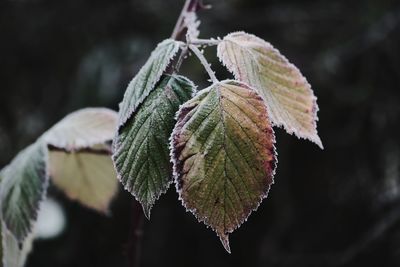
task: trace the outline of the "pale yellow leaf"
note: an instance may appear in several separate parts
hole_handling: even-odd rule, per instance
[[[54,184],[65,192],[69,198],[76,200],[88,207],[107,213],[111,201],[118,189],[118,182],[111,158],[107,153],[103,154],[102,149],[98,153],[91,151],[85,151],[66,153],[62,151],[50,151],[49,157],[50,175]]]
[[[269,43],[253,35],[242,32],[236,32],[225,36],[218,46],[218,56],[223,63],[234,75],[238,79],[249,84],[261,94],[266,103],[271,120],[274,125],[281,126],[290,134],[294,133],[296,136],[307,139],[315,143],[322,148],[322,143],[318,135],[316,127],[317,115],[318,108],[315,97],[310,85],[297,67],[292,64],[276,49]]]

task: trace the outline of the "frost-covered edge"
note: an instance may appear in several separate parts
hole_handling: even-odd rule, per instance
[[[166,39],[158,44],[156,48],[153,50],[145,64],[143,65],[134,77],[129,83],[123,97],[123,99],[119,105],[120,110],[119,113],[119,117],[117,125],[118,130],[123,126],[124,126],[129,119],[136,110],[141,103],[145,100],[152,90],[154,90],[155,85],[160,81],[160,79],[168,66],[178,52],[182,44],[183,43],[172,39]],[[126,97],[128,97],[128,90],[137,77],[138,74],[146,67],[150,64],[149,59],[153,57],[158,48],[164,45],[169,42],[171,42],[175,45],[168,60],[167,59],[161,67],[160,67],[158,72],[156,73],[155,78],[152,82],[151,88],[153,88],[147,92],[143,92],[145,93],[138,102],[133,105],[129,111],[124,114],[121,114],[122,104]]]
[[[289,134],[294,134],[297,138],[302,139],[308,140],[315,143],[322,149],[324,149],[322,142],[318,134],[317,123],[319,119],[317,114],[319,110],[319,107],[317,103],[317,98],[315,95],[311,85],[306,78],[296,66],[292,63],[277,49],[270,43],[253,34],[247,33],[243,31],[236,31],[226,35],[218,45],[217,48],[217,56],[222,65],[224,66],[234,75],[235,79],[240,80],[240,75],[234,71],[231,67],[234,63],[229,64],[225,62],[224,58],[221,53],[223,42],[228,42],[238,43],[234,40],[230,39],[231,35],[242,34],[247,35],[252,37],[256,39],[278,54],[287,62],[288,66],[292,67],[294,70],[299,72],[308,89],[312,94],[312,101],[313,105],[312,109],[313,119],[312,124],[314,127],[315,133],[314,137],[307,136],[303,134],[299,133],[294,129],[285,124],[281,123],[277,123],[274,121],[270,120],[272,126],[274,126],[285,129]],[[266,102],[263,95],[259,94],[262,98],[265,104]],[[253,86],[252,88],[257,91]]]
[[[112,156],[111,156],[114,168],[116,171],[118,181],[123,185],[123,189],[130,193],[141,205],[145,214],[146,218],[150,220],[151,211],[157,201],[161,196],[167,192],[171,185],[174,181],[174,173],[173,175],[174,170],[172,168],[172,176],[166,185],[165,189],[160,191],[160,193],[157,197],[153,199],[151,204],[145,208],[136,195],[130,191],[127,184],[125,185],[122,181],[122,176],[118,170],[116,165],[114,156],[116,152],[116,143],[120,142],[118,133],[120,126],[116,126],[118,127],[117,135],[113,138],[112,152]],[[188,83],[192,89],[191,95],[192,99],[195,95],[197,87],[191,80],[186,77],[181,75],[174,74],[170,77],[179,77],[183,78],[188,81]],[[181,106],[183,106],[186,102],[179,106],[178,110],[174,117],[175,123],[177,120],[177,115],[179,110]],[[142,100],[141,105],[145,101],[147,97],[151,92]],[[137,108],[131,115],[133,117],[136,112]],[[171,159],[170,157],[170,162],[172,162]],[[137,106],[140,107],[140,105]],[[160,77],[161,78],[162,74]],[[171,151],[170,154],[171,156]]]
[[[30,145],[31,146],[37,146],[35,145],[42,146],[42,147],[44,154],[45,172],[44,183],[42,183],[42,193],[38,202],[38,206],[36,210],[34,212],[34,218],[30,218],[29,221],[29,229],[28,233],[24,236],[21,238],[24,240],[19,240],[17,236],[9,229],[3,217],[2,204],[1,202],[0,205],[0,221],[4,223],[5,228],[4,229],[10,232],[17,241],[21,243],[25,240],[34,229],[42,203],[46,199],[47,195],[47,191],[49,184],[49,170],[48,166],[49,158],[49,153],[45,143],[44,143],[39,140],[37,142]],[[9,168],[9,167],[11,163],[10,164],[4,167],[3,170],[5,170],[5,168]],[[19,152],[23,154],[24,151]],[[2,192],[2,190],[0,190],[0,195]],[[2,198],[1,194],[0,196],[0,200]],[[14,159],[16,159],[17,155]]]
[[[192,213],[198,221],[203,223],[207,228],[210,227],[216,234],[219,238],[227,252],[231,253],[229,242],[229,236],[232,233],[248,220],[249,216],[258,209],[264,199],[267,198],[272,185],[275,183],[274,176],[275,176],[278,162],[278,154],[275,146],[276,140],[274,131],[272,127],[272,123],[269,119],[267,106],[266,106],[264,101],[262,101],[264,105],[268,119],[271,124],[272,136],[272,147],[273,153],[275,157],[274,166],[272,170],[271,177],[271,183],[266,190],[264,194],[260,196],[259,201],[255,207],[251,209],[248,215],[239,222],[233,229],[228,231],[229,235],[221,237],[214,227],[206,223],[205,219],[199,218],[196,213],[196,209],[191,209],[187,207],[185,203],[181,193],[183,189],[179,189],[179,175],[177,167],[179,160],[175,156],[174,136],[178,134],[178,122],[175,126],[171,135],[169,139],[170,151],[170,158],[173,165],[173,176],[176,190],[178,194],[178,198],[181,202],[186,211]],[[251,90],[255,90],[254,88],[241,81],[235,80],[231,80],[227,79],[213,84],[206,88],[198,92],[194,97],[196,97],[210,92],[213,87],[219,84],[224,83],[235,83],[239,85],[243,85]],[[181,105],[175,117],[177,122],[184,108],[185,103]],[[259,93],[257,92],[257,96],[261,97]]]
[[[71,152],[92,147],[99,144],[102,144],[113,139],[113,137],[117,129],[117,123],[115,124],[113,132],[114,132],[113,136],[109,136],[99,139],[91,141],[85,142],[87,144],[78,146],[72,148],[66,145],[67,142],[64,141],[60,142],[50,139],[52,131],[56,129],[66,121],[72,117],[77,116],[80,114],[88,112],[99,113],[103,113],[110,117],[111,119],[115,119],[115,123],[118,121],[118,113],[115,111],[107,108],[99,107],[87,107],[89,108],[84,108],[73,112],[69,114],[62,119],[47,131],[40,137],[47,145],[49,145],[66,150],[67,152]]]

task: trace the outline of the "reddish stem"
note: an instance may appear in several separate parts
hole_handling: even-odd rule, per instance
[[[187,27],[184,20],[185,19],[185,15],[189,12],[196,12],[201,9],[205,9],[210,7],[206,5],[204,5],[202,0],[186,0],[182,10],[174,28],[171,38],[180,41],[185,41],[186,31],[187,33]]]

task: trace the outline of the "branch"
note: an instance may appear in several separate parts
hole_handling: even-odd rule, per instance
[[[196,12],[200,10],[212,8],[210,5],[205,5],[202,0],[186,0],[179,17],[175,25],[174,29],[170,38],[179,41],[187,42],[186,37],[188,30],[188,25],[186,25],[186,18],[188,14],[192,12]],[[178,71],[184,59],[188,52],[188,48],[186,47],[181,51],[180,55],[173,60],[170,65],[165,72],[171,74]]]
[[[186,0],[182,10],[174,28],[171,38],[180,41],[184,41],[187,31],[187,25],[185,25],[185,17],[188,13],[192,12],[196,12],[203,9],[208,9],[212,7],[209,5],[205,5],[202,0]]]

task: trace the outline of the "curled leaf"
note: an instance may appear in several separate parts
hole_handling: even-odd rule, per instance
[[[142,204],[145,214],[149,218],[151,208],[162,193],[164,193],[168,188],[172,178],[172,168],[169,157],[168,141],[175,123],[174,116],[180,105],[190,99],[194,90],[194,84],[183,76],[164,76],[158,86],[153,90],[123,127],[119,131],[118,135],[114,141],[114,153],[113,158],[118,175],[120,180],[126,189]]]
[[[42,137],[47,144],[67,151],[76,151],[85,148],[89,148],[95,145],[102,144],[113,139],[116,130],[117,120],[117,112],[104,108],[86,108],[72,113],[68,115],[49,130]]]
[[[260,96],[245,84],[234,81],[223,81],[203,90],[195,97],[181,107],[177,116],[178,120],[171,138],[171,151],[173,160],[175,177],[178,192],[184,206],[189,210],[194,213],[198,220],[212,227],[220,238],[226,250],[230,253],[228,235],[241,225],[247,218],[253,210],[257,209],[261,201],[267,194],[272,183],[276,162],[274,143],[275,139],[273,130],[269,121],[266,108]]]
[[[276,49],[269,43],[253,35],[242,32],[236,32],[225,36],[218,46],[218,56],[224,64],[234,75],[237,79],[247,83],[256,89],[264,99],[268,108],[270,118],[274,125],[281,126],[290,134],[294,133],[298,137],[308,139],[323,148],[322,143],[318,135],[316,127],[317,115],[318,108],[315,97],[310,85],[305,78],[296,67],[292,64]]]
[[[116,112],[105,108],[87,108],[74,112],[67,116],[53,127],[43,136],[43,140],[50,146],[49,163],[49,167],[51,179],[57,187],[63,190],[70,199],[76,200],[86,206],[107,214],[109,205],[112,199],[117,192],[118,186],[118,182],[114,168],[111,159],[111,149],[109,143],[115,135],[118,117]]]

